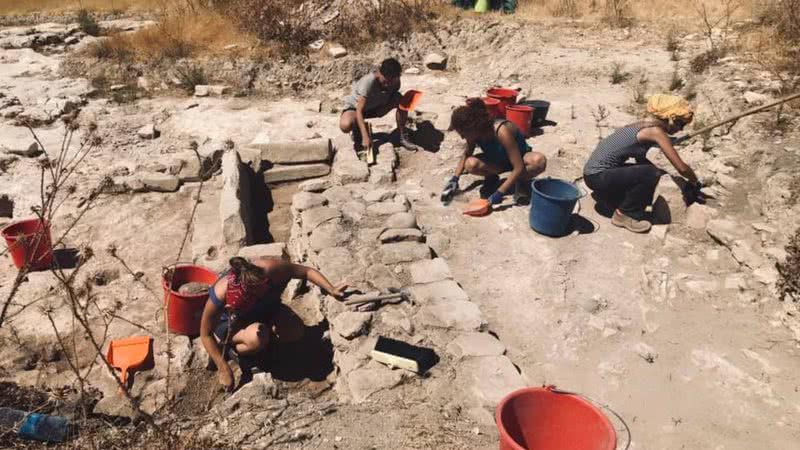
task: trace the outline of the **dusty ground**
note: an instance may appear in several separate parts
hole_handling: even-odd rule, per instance
[[[402,155],[397,189],[408,196],[434,250],[449,262],[453,274],[481,310],[530,385],[554,384],[607,404],[625,419],[632,432],[632,448],[792,448],[800,437],[798,326],[791,306],[778,302],[771,282],[764,283],[703,230],[674,223],[662,239],[655,233],[637,236],[609,225],[588,196],[581,201],[580,215],[592,223],[593,232],[553,240],[536,234],[528,226],[528,208],[504,208],[481,220],[460,215],[460,207],[478,192],[470,191],[443,208],[437,195],[456,163],[461,144],[456,135],[447,132],[439,150]],[[549,157],[547,175],[575,181],[600,134],[631,121],[631,83],[613,86],[608,79],[611,63],[621,60],[630,72],[647,71],[650,93],[662,91],[675,70],[661,39],[646,29],[602,31],[575,25],[503,25],[503,33],[516,32],[507,42],[464,26],[452,33],[459,46],[447,49],[462,70],[403,76],[403,84],[426,92],[416,118],[446,129],[450,109],[494,84],[518,85],[532,98],[549,99],[551,124],[529,142]],[[78,117],[96,120],[104,143],[90,156],[76,181],[78,194],[57,218],[64,220],[75,211],[78,197],[120,164],[137,172],[187,149],[189,142],[231,139],[239,147],[264,130],[274,137],[298,139],[337,135],[338,115],[328,111],[343,91],[326,92],[320,88],[303,99],[207,98],[156,96],[121,106],[102,98],[89,100]],[[113,243],[133,271],[144,271],[144,285],[158,293],[161,266],[187,256],[177,254],[192,205],[191,188],[175,194],[142,193],[102,196],[67,241],[68,246],[91,246],[96,254],[85,274],[111,267],[117,276],[97,291],[104,307],[123,302],[118,314],[159,333],[159,295],[152,295],[103,250]],[[740,183],[713,187],[716,198],[709,205],[735,222],[747,241],[756,245],[766,266],[775,259],[797,224],[797,207],[777,198],[776,175],[796,174],[800,150],[797,130],[773,135],[763,117],[742,120],[731,135],[711,138],[711,152],[694,143],[681,153],[704,176],[724,171]],[[472,422],[440,395],[436,383],[415,379],[362,406],[344,405],[311,428],[311,436],[286,448],[495,448],[497,442],[488,430],[475,437]],[[1,50],[0,84],[11,94],[31,99],[87,84],[57,76],[60,55],[46,56],[27,50]],[[762,74],[734,57],[696,80],[698,115],[726,114],[746,107],[741,98],[745,90],[768,92],[769,84]],[[22,348],[8,344],[3,350],[4,378],[21,384],[58,386],[72,379],[65,365],[38,364],[32,377]],[[21,158],[0,175],[0,192],[15,199],[14,217],[23,216],[38,199],[38,170],[34,160]],[[33,307],[14,313],[1,335],[6,342],[53,339]],[[279,186],[271,192],[277,206],[269,216],[272,235],[279,241],[288,237],[288,205],[295,186]],[[32,274],[15,301],[19,305],[52,300],[50,273]],[[28,142],[27,131],[4,119],[0,132],[7,147]],[[50,153],[60,140],[60,128],[56,124],[37,128]],[[4,298],[15,272],[8,257],[3,256],[0,289]],[[135,130],[147,123],[156,123],[162,131],[158,140],[139,140]],[[117,320],[109,332],[122,335],[139,331],[134,325]],[[701,39],[689,36],[684,42],[687,54],[702,49]],[[323,113],[311,112],[307,98],[322,100]],[[598,104],[611,114],[597,127]],[[212,179],[205,187],[210,202],[217,187]],[[375,129],[390,131],[391,119],[384,118]],[[69,315],[61,309],[58,324],[67,328]],[[323,392],[321,399],[335,401],[334,393]],[[205,382],[197,392],[214,383],[207,373]]]

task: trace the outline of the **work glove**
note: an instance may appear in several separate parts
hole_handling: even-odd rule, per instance
[[[505,194],[499,191],[495,191],[488,199],[491,204],[494,205],[501,203]]]
[[[448,181],[445,186],[443,190],[443,192],[455,192],[458,190],[459,186],[459,181],[460,177],[458,176],[452,176]]]
[[[697,183],[686,182],[682,189],[683,198],[686,205],[688,206],[694,203],[702,204],[706,204],[706,196],[701,190],[703,186],[702,182],[699,179]]]

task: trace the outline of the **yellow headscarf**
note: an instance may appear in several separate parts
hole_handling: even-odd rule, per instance
[[[693,116],[693,111],[688,101],[678,96],[663,94],[657,94],[649,97],[647,105],[647,112],[659,119],[666,120],[672,124],[676,118],[682,119],[686,122],[690,122]]]

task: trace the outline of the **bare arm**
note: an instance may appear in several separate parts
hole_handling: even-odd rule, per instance
[[[504,194],[510,192],[515,183],[520,177],[525,170],[522,155],[513,132],[509,127],[503,124],[498,133],[498,139],[503,146],[512,165],[512,169],[511,173],[497,190]]]
[[[691,167],[683,161],[673,146],[670,138],[660,127],[649,127],[643,129],[638,133],[637,138],[641,141],[646,141],[655,142],[660,148],[662,152],[678,172],[692,183],[697,183],[698,179]]]
[[[365,120],[365,115],[366,97],[358,97],[356,107],[356,118],[357,124],[360,130],[362,138],[362,143],[366,145],[370,138],[368,134],[367,126]]]
[[[288,264],[293,278],[303,280],[307,280],[319,287],[335,298],[341,298],[343,295],[342,290],[346,287],[344,286],[336,287],[323,275],[318,271],[312,268],[296,264]]]
[[[211,300],[208,300],[204,308],[201,319],[200,330],[201,341],[205,349],[216,365],[220,373],[230,374],[230,385],[225,387],[232,387],[232,372],[229,366],[223,357],[220,347],[213,334],[214,329],[223,311],[223,309],[214,304]],[[226,284],[218,282],[214,285],[215,295],[220,299],[224,299],[227,288]]]
[[[455,176],[460,177],[464,172],[466,159],[474,153],[475,147],[475,143],[473,142],[467,141],[464,153],[462,155],[457,165],[455,172]]]

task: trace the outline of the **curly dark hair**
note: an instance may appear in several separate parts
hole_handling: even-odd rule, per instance
[[[456,108],[452,114],[449,129],[462,133],[469,130],[483,134],[492,132],[493,128],[493,121],[483,101],[479,98],[472,98],[467,100],[467,105]]]

